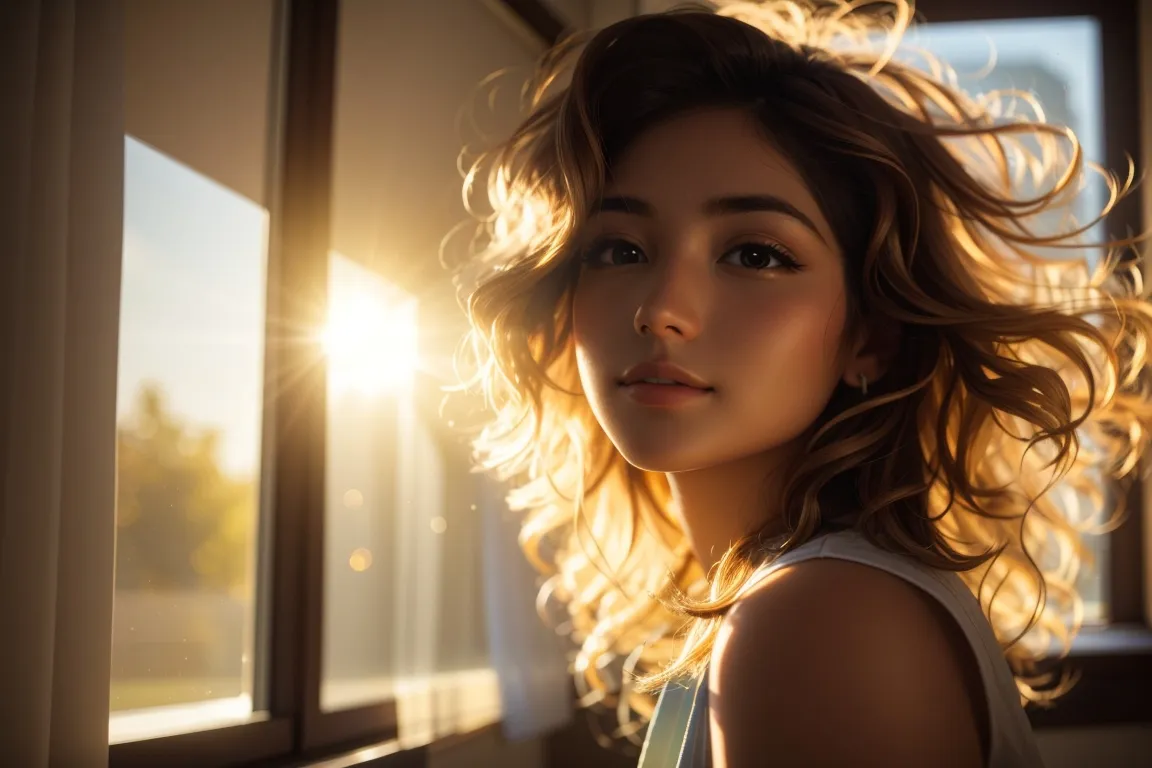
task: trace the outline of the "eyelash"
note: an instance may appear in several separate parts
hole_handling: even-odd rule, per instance
[[[789,272],[799,272],[804,268],[788,250],[778,243],[755,241],[749,241],[738,244],[724,252],[723,257],[746,248],[755,248],[766,249],[770,252],[770,256],[780,262],[782,268]],[[585,266],[592,268],[607,268],[626,265],[600,263],[596,260],[606,249],[622,246],[638,251],[643,255],[643,249],[628,240],[621,238],[607,238],[597,241],[582,252],[581,263]],[[771,267],[743,267],[757,272],[768,271]]]

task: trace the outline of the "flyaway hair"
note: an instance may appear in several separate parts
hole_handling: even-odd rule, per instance
[[[1152,317],[1137,255],[1142,238],[1091,238],[1133,183],[1088,163],[1073,132],[1048,122],[1029,93],[965,94],[948,68],[927,54],[894,56],[913,15],[908,3],[787,2],[736,3],[630,18],[593,34],[569,37],[546,55],[524,95],[527,116],[510,138],[469,165],[464,198],[487,197],[472,251],[455,276],[473,330],[459,357],[464,385],[483,395],[487,420],[474,442],[478,467],[509,483],[509,505],[524,514],[520,543],[545,578],[540,606],[563,611],[560,629],[577,641],[574,672],[584,703],[618,708],[623,735],[635,739],[662,683],[704,670],[721,621],[756,567],[830,529],[855,528],[878,546],[958,574],[981,603],[1014,673],[1023,702],[1049,703],[1068,683],[1039,673],[1038,659],[1065,654],[1084,617],[1076,576],[1091,554],[1083,539],[1119,523],[1152,422],[1147,364]],[[710,107],[738,108],[756,118],[766,138],[798,167],[831,224],[845,258],[850,318],[895,324],[901,339],[898,357],[866,397],[842,384],[808,433],[780,497],[788,535],[771,538],[754,533],[733,545],[710,574],[703,573],[670,511],[667,479],[624,462],[597,422],[580,390],[571,331],[571,297],[579,265],[572,246],[621,154],[647,129],[681,112]],[[1106,203],[1080,222],[1071,215],[1093,183],[1108,190]]]

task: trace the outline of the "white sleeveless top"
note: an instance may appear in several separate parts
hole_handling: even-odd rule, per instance
[[[857,562],[889,572],[912,583],[939,601],[958,623],[974,652],[983,685],[989,718],[989,756],[985,768],[1043,768],[1042,762],[1029,721],[1019,702],[1019,694],[1009,666],[978,601],[957,574],[937,569],[877,547],[857,532],[849,530],[820,536],[783,555],[754,573],[748,585],[757,582],[781,567],[814,558],[830,557]],[[708,702],[708,683],[706,674],[686,683],[665,685],[648,729],[638,768],[711,768]]]

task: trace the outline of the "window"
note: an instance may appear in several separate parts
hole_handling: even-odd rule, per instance
[[[126,202],[120,369],[116,594],[110,732],[112,766],[231,765],[326,754],[400,738],[407,746],[489,725],[500,718],[500,700],[489,656],[484,611],[480,520],[467,443],[440,416],[441,385],[450,382],[450,355],[466,326],[438,257],[439,242],[460,220],[457,116],[484,77],[507,66],[528,66],[541,48],[483,3],[465,3],[449,20],[425,3],[379,3],[366,0],[174,0],[164,3],[130,0],[125,4]]]
[[[119,396],[117,548],[111,701],[113,741],[158,720],[132,711],[180,706],[185,723],[196,712],[251,714],[254,599],[253,573],[261,438],[264,280],[267,213],[259,205],[199,175],[132,137],[127,137],[127,196]]]
[[[408,710],[429,706],[442,688],[469,699],[458,715],[473,707],[478,715],[498,709],[494,675],[487,662],[484,630],[476,586],[481,581],[479,541],[464,450],[450,442],[435,407],[436,378],[418,369],[419,306],[417,300],[344,256],[333,253],[330,275],[331,310],[328,331],[328,444],[326,510],[324,662],[321,707],[329,712],[392,698],[406,700]],[[435,707],[441,717],[453,718],[441,703]]]
[[[451,25],[419,3],[382,4],[371,0],[343,0],[335,82],[329,313],[331,324],[326,437],[325,548],[321,717],[336,721],[380,702],[396,700],[399,733],[430,738],[490,721],[499,710],[497,681],[489,659],[481,596],[481,531],[468,446],[440,414],[443,384],[451,383],[451,355],[465,327],[439,259],[440,241],[463,217],[455,159],[463,140],[457,120],[482,77],[509,64],[529,64],[530,52],[481,4],[457,4]]]
[[[972,95],[1014,90],[1033,94],[1042,105],[1047,122],[1072,127],[1080,141],[1086,161],[1099,162],[1104,156],[1103,105],[1100,21],[1090,16],[931,23],[912,30],[905,40],[908,47],[927,50],[955,69],[959,86]],[[1092,535],[1085,538],[1096,561],[1080,571],[1078,585],[1083,596],[1086,625],[1107,623],[1108,617],[1108,536]],[[1101,210],[1106,198],[1106,188],[1094,177],[1086,193],[1078,202],[1074,214],[1079,221],[1085,221]],[[1051,231],[1062,222],[1033,222],[1038,232]],[[1102,226],[1093,230],[1092,238],[1105,237]],[[1028,116],[1032,110],[1021,103],[1020,112]]]
[[[1045,54],[1033,57],[1030,65],[1043,71],[1031,75],[1020,68],[1029,66],[1030,53],[1017,56],[1000,44],[997,53],[1017,68],[1013,77],[1016,86],[1037,88],[1049,111],[1067,110],[1066,121],[1081,131],[1087,157],[1123,174],[1130,156],[1139,168],[1147,167],[1148,157],[1142,157],[1141,133],[1149,130],[1146,114],[1140,114],[1139,79],[1132,74],[1141,68],[1139,18],[1135,4],[1091,4],[1077,0],[1014,0],[1007,2],[992,0],[924,0],[916,5],[933,28],[973,29],[969,22],[981,22],[990,36],[997,27],[1008,30],[1034,23],[1047,34],[1039,43],[1024,41],[1025,48],[1043,47]],[[1071,662],[1081,678],[1074,689],[1051,710],[1034,710],[1029,715],[1037,728],[1146,721],[1151,709],[1130,681],[1148,676],[1152,653],[1145,602],[1147,593],[1145,534],[1149,513],[1143,486],[1138,481],[1125,501],[1129,514],[1118,529],[1096,540],[1099,568],[1082,580],[1087,600],[1097,597],[1096,623],[1075,640]],[[1106,230],[1111,235],[1147,230],[1152,224],[1141,212],[1139,191],[1116,207]],[[980,43],[981,58],[988,44]]]
[[[113,743],[245,720],[253,714],[256,658],[265,651],[256,643],[258,530],[263,442],[265,330],[269,220],[265,184],[270,131],[268,112],[273,86],[274,3],[270,0],[229,7],[221,3],[126,3],[126,144],[125,213],[118,400],[118,491],[110,736]]]

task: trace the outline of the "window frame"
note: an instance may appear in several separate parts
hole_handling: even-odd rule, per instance
[[[333,131],[339,0],[276,0],[273,29],[272,122],[268,264],[268,311],[266,315],[266,370],[305,370],[302,380],[265,402],[264,434],[266,442],[258,539],[257,661],[255,709],[268,712],[242,724],[109,745],[110,768],[140,768],[162,764],[169,768],[298,763],[303,757],[331,755],[357,745],[391,741],[397,738],[396,703],[392,700],[339,712],[322,712],[320,705],[322,627],[325,428],[325,368],[314,364],[316,349],[312,343],[283,340],[283,328],[321,327],[326,315]]]
[[[271,612],[265,623],[271,628],[266,706],[273,717],[294,717],[296,725],[293,752],[305,755],[394,739],[398,736],[396,702],[392,699],[336,712],[324,712],[319,704],[322,679],[326,443],[326,367],[316,365],[317,344],[298,341],[281,346],[275,369],[305,372],[290,390],[280,391],[272,413],[275,450],[270,564]],[[336,82],[340,9],[340,0],[287,0],[289,9],[282,158],[279,209],[280,253],[276,312],[288,328],[322,328],[327,315]]]
[[[226,766],[285,768],[291,765],[425,767],[434,753],[458,747],[501,726],[499,721],[410,748],[400,744],[395,698],[335,712],[322,711],[321,702],[324,604],[324,548],[327,429],[326,367],[316,365],[316,342],[284,338],[285,329],[322,327],[327,315],[337,63],[341,0],[276,0],[273,25],[272,107],[269,188],[268,300],[265,331],[265,371],[296,370],[307,372],[293,386],[265,399],[263,429],[265,443],[257,544],[256,659],[254,717],[245,723],[109,745],[109,768],[222,768]]]
[[[1109,535],[1108,585],[1110,621],[1102,628],[1084,630],[1075,640],[1069,656],[1070,666],[1081,674],[1079,682],[1050,709],[1029,708],[1028,716],[1036,729],[1094,726],[1152,721],[1152,704],[1143,693],[1140,681],[1152,679],[1152,630],[1146,610],[1148,594],[1145,542],[1149,514],[1148,491],[1137,476],[1126,497],[1127,518]],[[1088,0],[920,0],[917,11],[928,23],[1084,16],[1096,18],[1101,28],[1101,68],[1103,83],[1105,166],[1123,173],[1130,155],[1138,170],[1148,167],[1141,134],[1152,130],[1152,118],[1141,107],[1141,16],[1136,3],[1101,3]],[[1139,194],[1133,194],[1119,204],[1109,219],[1111,232],[1152,230]]]

